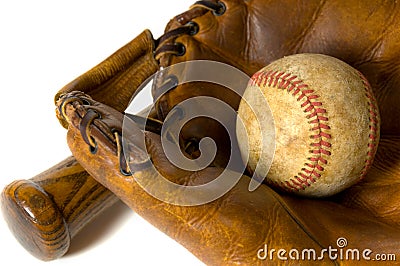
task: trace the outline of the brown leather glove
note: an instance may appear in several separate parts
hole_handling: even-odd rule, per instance
[[[320,200],[303,199],[277,193],[264,184],[251,194],[247,189],[249,178],[245,175],[234,188],[224,196],[208,204],[195,207],[185,207],[168,204],[154,198],[145,192],[133,179],[142,177],[151,184],[156,181],[154,172],[145,166],[149,155],[157,170],[174,182],[182,184],[202,184],[218,176],[224,165],[223,159],[214,161],[213,166],[197,172],[189,172],[173,167],[164,156],[159,135],[134,129],[138,137],[144,133],[148,154],[139,143],[135,148],[136,157],[131,159],[139,165],[130,178],[120,173],[126,166],[122,159],[120,137],[122,121],[122,114],[111,107],[121,111],[119,104],[104,95],[89,93],[100,103],[81,93],[67,93],[58,102],[61,117],[69,122],[68,142],[75,157],[92,176],[111,190],[139,214],[183,245],[205,263],[214,265],[242,263],[251,265],[270,262],[270,250],[277,249],[272,255],[274,263],[286,263],[277,257],[278,248],[289,252],[279,255],[288,257],[291,249],[303,250],[315,249],[321,257],[321,250],[327,247],[359,250],[362,263],[376,255],[383,254],[399,256],[400,230],[399,186],[400,170],[400,125],[396,120],[400,113],[400,108],[397,104],[400,99],[400,76],[398,59],[400,52],[398,36],[400,29],[399,8],[395,2],[360,1],[251,1],[227,0],[222,2],[200,1],[189,11],[173,19],[167,27],[166,33],[155,46],[155,57],[164,66],[190,60],[208,59],[227,63],[240,69],[250,75],[273,60],[289,54],[308,52],[328,54],[343,60],[361,71],[370,81],[378,101],[382,120],[380,144],[374,165],[363,182],[331,198]],[[170,91],[158,100],[152,116],[162,121],[173,107],[187,98],[197,95],[209,95],[219,98],[236,108],[239,98],[206,84],[199,83],[181,85]],[[224,149],[224,138],[219,142],[221,128],[206,119],[189,124],[182,133],[181,147],[190,147],[190,139],[198,140],[205,136],[216,136],[218,145]],[[342,263],[354,264],[352,260],[329,257],[326,250],[323,262],[327,264]],[[196,148],[184,150],[189,157],[196,158]],[[310,260],[288,260],[293,264],[309,264]],[[68,85],[64,93],[82,88]],[[93,73],[88,73],[86,77],[93,86],[97,86],[92,80]],[[344,247],[341,241],[344,237],[349,243]],[[260,260],[257,256],[267,255],[266,260]],[[93,115],[90,110],[95,110],[100,116]],[[93,146],[91,153],[88,144]]]

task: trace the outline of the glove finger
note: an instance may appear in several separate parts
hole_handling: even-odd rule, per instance
[[[153,56],[154,46],[154,41],[150,31],[146,30],[133,40],[121,48],[112,55],[96,66],[71,82],[58,91],[55,97],[55,103],[59,100],[61,96],[74,91],[81,91],[89,95],[94,99],[114,108],[122,113],[126,109],[132,96],[136,90],[146,79],[157,71],[159,67]]]

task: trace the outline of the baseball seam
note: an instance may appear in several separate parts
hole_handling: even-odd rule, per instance
[[[327,112],[321,101],[318,101],[319,97],[312,89],[295,75],[288,73],[271,70],[266,72],[264,71],[257,73],[252,77],[251,85],[256,85],[259,87],[268,85],[270,87],[285,90],[293,96],[300,103],[303,110],[314,134],[309,137],[313,140],[310,144],[310,155],[300,172],[288,181],[273,182],[273,184],[285,190],[294,191],[304,190],[318,180],[321,176],[321,172],[324,171],[324,167],[329,161],[325,158],[331,155],[330,149],[332,145],[330,142],[331,136],[329,132],[330,128],[326,114]]]
[[[372,92],[372,89],[369,82],[361,72],[357,71],[359,76],[363,83],[365,91],[365,95],[367,98],[367,102],[369,110],[370,117],[369,118],[369,130],[370,128],[369,137],[368,147],[367,154],[365,164],[362,170],[360,175],[360,179],[363,179],[371,166],[373,162],[373,158],[374,158],[378,143],[379,135],[379,123],[380,123],[378,107],[376,100]]]

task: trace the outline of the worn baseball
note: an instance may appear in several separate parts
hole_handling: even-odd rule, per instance
[[[254,74],[244,94],[238,110],[238,117],[242,120],[244,127],[237,127],[239,147],[243,157],[248,157],[247,168],[257,176],[256,166],[269,163],[269,170],[264,181],[273,186],[300,195],[314,197],[323,197],[333,195],[355,184],[365,176],[373,161],[378,146],[380,122],[378,107],[370,86],[365,77],[358,71],[339,59],[319,54],[297,54],[277,60]],[[261,131],[260,123],[271,123],[271,115],[255,112],[258,106],[250,106],[249,102],[254,103],[268,104],[273,118],[275,133]],[[271,143],[275,143],[275,154],[263,153],[262,149],[271,149]],[[248,144],[242,144],[244,138],[248,138]],[[262,101],[256,97],[264,97],[266,101]],[[254,93],[259,89],[263,93]]]

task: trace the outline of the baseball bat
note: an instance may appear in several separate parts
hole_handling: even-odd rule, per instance
[[[97,182],[77,163],[75,159],[71,156],[33,178],[26,180],[17,180],[5,187],[1,196],[1,208],[5,219],[12,233],[24,248],[37,258],[46,261],[56,259],[62,256],[68,251],[71,239],[86,225],[100,213],[118,201],[118,199],[114,194]]]
[[[93,179],[76,161],[72,156],[31,179],[14,181],[3,190],[1,198],[1,204],[3,215],[11,231],[24,248],[37,258],[47,261],[61,257],[68,251],[71,239],[98,214],[106,209],[118,200],[116,196]],[[77,78],[62,88],[55,97],[56,102],[62,94],[77,90],[88,92],[95,99],[99,99],[117,110],[122,111],[126,109],[132,96],[146,79],[157,71],[159,67],[153,56],[154,41],[150,30],[146,30],[95,67]],[[159,123],[152,123],[150,118],[149,126],[160,127]],[[156,115],[150,112],[149,117],[153,117]],[[145,109],[141,111],[147,113],[150,109]],[[60,119],[61,124],[66,126],[64,121]]]

